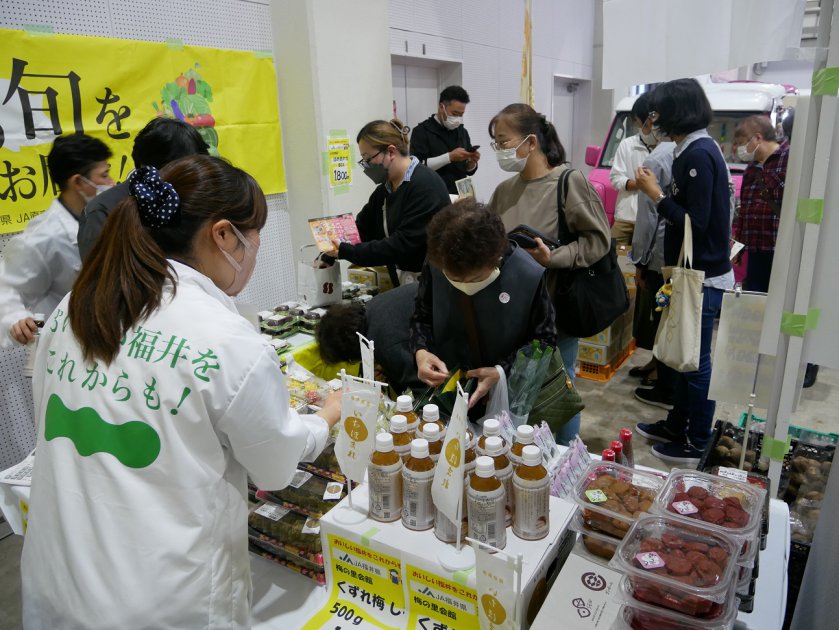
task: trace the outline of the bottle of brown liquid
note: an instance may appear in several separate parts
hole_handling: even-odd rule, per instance
[[[407,429],[407,419],[402,415],[393,415],[390,421],[390,432],[393,437],[393,445],[396,452],[401,458],[404,464],[410,455],[411,441],[413,439]]]
[[[500,425],[499,421],[493,418],[487,418],[483,424],[483,432],[480,438],[478,439],[476,447],[476,454],[479,456],[487,455],[485,445],[486,439],[490,437],[496,436],[500,437]],[[502,437],[502,443],[507,444]]]
[[[515,443],[511,447],[508,455],[514,470],[522,463],[522,450],[527,445],[533,444],[533,440],[534,430],[532,426],[528,425],[520,425],[516,431]]]
[[[468,498],[467,506],[469,531],[470,537],[502,550],[506,545],[505,505],[506,501],[504,487],[500,480],[495,476],[495,464],[492,458],[485,456],[479,456],[476,461],[476,469],[470,480],[467,494]]]
[[[412,440],[416,437],[416,433],[419,423],[419,419],[417,415],[413,410],[413,405],[411,397],[407,395],[402,395],[397,397],[396,404],[396,413],[405,417],[407,424],[407,430]]]
[[[428,443],[425,439],[417,438],[412,441],[411,448],[411,455],[402,470],[403,482],[403,495],[402,522],[406,528],[418,531],[430,529],[433,525],[435,511],[432,498],[431,487],[433,482],[435,465],[428,453]]]
[[[369,495],[369,515],[372,519],[384,522],[390,522],[400,519],[402,512],[402,460],[394,449],[393,438],[390,433],[381,433],[376,435],[376,445],[368,469]]]
[[[427,424],[434,424],[439,428],[441,440],[444,439],[446,432],[446,426],[440,418],[439,409],[436,404],[427,404],[423,406],[422,417],[419,422],[418,437],[421,437],[423,428]]]
[[[506,505],[505,524],[508,526],[512,525],[513,512],[514,508],[512,490],[513,492],[512,483],[513,471],[511,463],[505,453],[505,447],[501,438],[497,436],[493,436],[486,439],[485,445],[487,456],[491,457],[495,463],[495,473],[500,482],[504,485]]]
[[[443,442],[438,426],[432,423],[428,423],[424,425],[421,424],[420,434],[418,437],[425,439],[428,443],[429,456],[435,464],[438,462],[442,450]]]
[[[535,540],[543,538],[548,535],[550,529],[549,512],[550,480],[546,470],[543,466],[541,450],[536,445],[526,445],[523,450],[523,461],[514,474],[513,479],[513,489],[515,509],[512,532],[518,537],[525,540]]]

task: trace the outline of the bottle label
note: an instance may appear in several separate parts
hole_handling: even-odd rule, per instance
[[[429,529],[433,524],[435,511],[432,498],[431,491],[434,475],[434,470],[426,471],[414,471],[403,467],[402,475],[403,481],[402,523],[409,529],[420,530]]]
[[[518,537],[529,540],[544,538],[550,531],[549,512],[550,479],[546,476],[541,479],[535,480],[524,480],[517,476],[514,477],[513,487],[515,510],[513,524],[513,531]]]
[[[505,526],[512,526],[514,508],[513,491],[513,470],[511,465],[508,465],[507,467],[501,470],[496,470],[496,477],[502,482],[505,492]]]
[[[443,542],[452,543],[456,542],[457,536],[457,529],[454,524],[445,514],[436,509],[434,530],[436,537]],[[462,528],[462,534],[461,541],[466,534],[466,533]],[[465,526],[465,521],[461,523]]]
[[[506,510],[506,499],[503,484],[501,488],[489,492],[481,491],[476,491],[470,488],[468,492],[468,524],[470,537],[500,549],[504,548],[506,544],[506,524],[505,520]]]
[[[402,477],[401,473],[402,464],[401,461],[394,464],[382,466],[372,464],[368,466],[369,498],[369,514],[371,518],[384,521],[396,520],[401,515],[402,501]]]

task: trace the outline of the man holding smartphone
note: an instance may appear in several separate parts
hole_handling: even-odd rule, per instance
[[[479,147],[472,145],[468,132],[463,126],[462,121],[469,99],[467,92],[460,86],[450,86],[441,91],[437,113],[417,125],[412,131],[410,141],[410,152],[430,168],[436,171],[444,181],[450,194],[457,195],[458,191],[455,182],[475,173],[480,158]]]

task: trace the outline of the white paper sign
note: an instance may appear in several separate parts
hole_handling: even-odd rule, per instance
[[[374,346],[374,341],[368,339],[359,333],[357,333],[359,340],[361,360],[363,378],[370,380],[375,380],[375,369]]]
[[[335,446],[335,454],[342,472],[347,478],[359,483],[363,481],[369,460],[374,446],[380,391],[377,385],[344,374],[344,390],[342,394],[342,409],[340,427]]]
[[[458,392],[442,449],[441,456],[436,468],[434,479],[432,485],[432,494],[434,506],[454,523],[460,522],[464,508],[461,504],[463,500],[464,466],[464,446],[467,427],[467,410],[468,406],[467,397],[458,383]]]
[[[481,548],[476,548],[476,580],[478,603],[478,615],[481,630],[512,630],[518,627],[515,620],[515,601],[517,596],[514,569],[510,560],[506,556],[498,557],[488,553]]]

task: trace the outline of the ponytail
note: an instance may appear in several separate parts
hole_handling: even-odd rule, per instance
[[[528,105],[520,103],[515,103],[503,108],[489,123],[489,134],[494,140],[495,136],[494,132],[497,121],[503,117],[509,125],[524,137],[530,135],[535,136],[541,151],[545,154],[548,164],[553,167],[557,166],[566,162],[566,152],[560,141],[554,125],[542,114],[537,113],[533,108]]]

